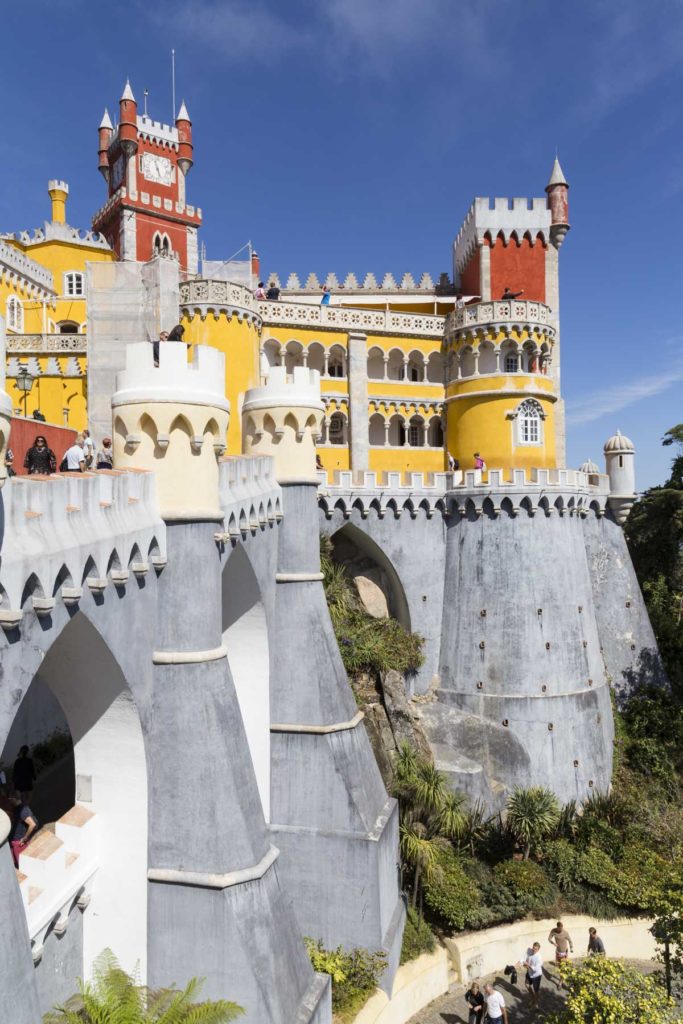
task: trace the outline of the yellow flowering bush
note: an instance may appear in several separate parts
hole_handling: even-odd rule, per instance
[[[562,972],[568,991],[566,1004],[561,1011],[548,1017],[548,1024],[683,1024],[683,1019],[676,1010],[673,1000],[669,998],[657,977],[644,975],[622,961],[598,955],[581,962],[563,965]]]

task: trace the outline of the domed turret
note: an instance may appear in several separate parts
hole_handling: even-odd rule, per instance
[[[579,467],[579,471],[588,475],[599,475],[600,471],[598,466],[589,458]]]
[[[635,448],[632,441],[618,431],[605,442],[604,449],[606,468],[610,483],[610,492],[609,505],[618,524],[624,523],[636,498],[635,481]]]

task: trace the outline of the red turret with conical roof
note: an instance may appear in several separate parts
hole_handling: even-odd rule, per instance
[[[109,178],[109,166],[108,151],[113,133],[113,126],[106,107],[99,128],[98,168],[107,182]]]
[[[128,157],[135,153],[138,147],[137,110],[137,104],[128,79],[119,103],[119,127],[118,136],[119,144],[124,153]]]
[[[559,158],[556,156],[549,181],[546,188],[548,208],[551,212],[551,239],[555,246],[559,249],[570,227],[568,211],[568,191],[569,187],[559,162]]]
[[[178,133],[178,155],[177,164],[185,176],[188,173],[193,164],[192,125],[184,100],[176,118],[175,123]]]

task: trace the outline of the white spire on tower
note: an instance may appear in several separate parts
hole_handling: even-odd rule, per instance
[[[131,86],[128,78],[122,95],[120,100],[131,100],[135,102],[135,98]]]
[[[107,108],[105,108],[101,123],[100,122],[99,128],[104,128],[108,129],[113,130],[113,126]]]
[[[550,178],[548,182],[547,188],[557,185],[563,185],[568,186],[568,182],[567,182],[559,162],[559,158],[556,156],[553,166]]]
[[[183,98],[180,109],[176,117],[176,120],[185,120],[190,121],[190,117],[184,100]]]

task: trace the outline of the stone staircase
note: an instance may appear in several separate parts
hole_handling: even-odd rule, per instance
[[[91,885],[98,866],[99,824],[96,813],[77,803],[56,822],[54,832],[45,829],[20,853],[17,878],[26,914],[34,961],[38,962],[42,955],[45,938],[50,930],[62,935],[68,926],[69,914],[76,904],[83,910],[89,902]]]

